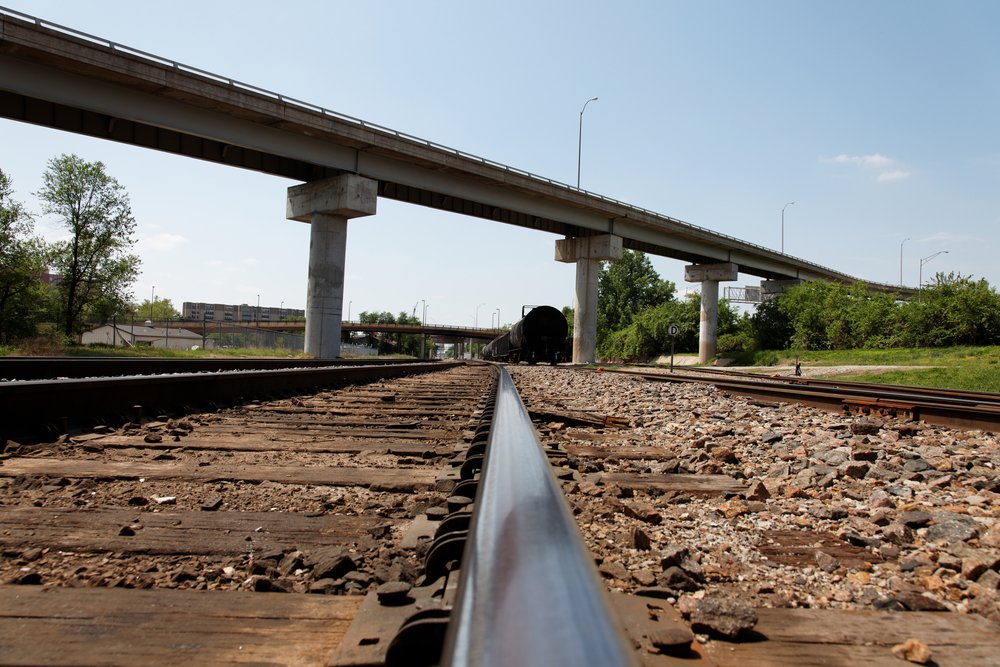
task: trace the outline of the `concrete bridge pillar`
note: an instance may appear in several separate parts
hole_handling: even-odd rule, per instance
[[[347,221],[352,218],[372,215],[376,213],[377,181],[350,174],[344,174],[337,177],[290,187],[287,193],[286,218],[311,223],[306,312],[305,352],[313,357],[326,359],[339,357],[340,346],[347,235]]]
[[[556,241],[555,260],[566,263],[576,263],[576,282],[574,307],[573,356],[573,364],[593,364],[596,360],[596,334],[598,295],[598,284],[600,261],[622,259],[622,237],[610,235],[570,238]]]
[[[736,264],[729,263],[707,265],[693,265],[685,267],[685,281],[702,283],[701,292],[701,316],[699,338],[699,363],[703,363],[714,357],[717,351],[718,327],[718,294],[720,281],[735,281],[738,277],[738,268]]]

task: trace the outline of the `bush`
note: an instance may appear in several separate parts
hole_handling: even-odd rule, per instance
[[[755,343],[752,337],[744,331],[732,334],[723,334],[718,337],[717,350],[718,354],[728,354],[742,352],[749,352],[755,349]]]

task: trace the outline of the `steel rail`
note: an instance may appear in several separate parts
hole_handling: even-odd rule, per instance
[[[723,376],[723,380],[711,380],[715,383],[728,381],[741,382],[750,382],[787,387],[789,391],[799,390],[803,393],[820,393],[835,391],[848,395],[876,399],[888,399],[900,401],[931,402],[959,407],[979,407],[989,409],[1000,409],[1000,394],[984,392],[967,392],[903,385],[875,384],[861,382],[774,377],[768,375],[731,372]],[[660,374],[643,374],[658,378]]]
[[[506,369],[498,368],[500,376],[495,411],[476,497],[470,533],[464,551],[457,594],[445,642],[443,664],[453,667],[506,666],[603,666],[636,664],[607,604],[596,567],[549,466],[527,412]]]
[[[297,392],[332,384],[357,382],[431,372],[464,365],[464,362],[442,362],[433,364],[406,364],[386,366],[360,366],[179,374],[109,378],[52,380],[0,383],[0,443],[13,436],[36,435],[53,425],[61,434],[79,420],[91,419],[97,422],[104,418],[135,421],[136,405],[148,415],[151,409],[166,409],[182,406],[193,409],[199,405],[280,392]]]
[[[268,370],[302,368],[367,366],[395,365],[419,363],[436,363],[436,360],[390,359],[374,357],[359,359],[299,359],[277,358],[256,359],[236,358],[187,359],[182,358],[106,357],[0,357],[0,380],[44,380],[60,378],[91,378],[117,376],[252,370]]]
[[[760,381],[793,385],[837,388],[844,387],[863,389],[880,392],[895,393],[906,393],[923,397],[938,397],[948,400],[964,400],[976,405],[987,405],[994,404],[1000,406],[1000,393],[966,390],[959,390],[931,387],[825,379],[781,375],[777,376],[761,373],[728,370],[716,368],[681,368],[674,369],[683,373],[699,373],[753,379]]]
[[[832,386],[799,385],[777,382],[778,378],[757,375],[753,378],[710,375],[645,373],[633,371],[605,369],[605,371],[625,373],[660,382],[688,382],[714,385],[721,390],[759,400],[797,403],[832,412],[858,411],[897,415],[915,421],[923,421],[930,424],[968,430],[977,429],[1000,433],[1000,395],[989,395],[995,400],[989,401],[980,396],[970,399],[962,393],[957,397],[949,398],[938,393],[921,394],[919,387],[886,385],[874,390],[864,383],[836,383]]]

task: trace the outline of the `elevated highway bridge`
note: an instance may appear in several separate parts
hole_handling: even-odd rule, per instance
[[[424,334],[445,339],[489,341],[504,333],[507,329],[465,327],[448,325],[395,324],[342,321],[342,331],[395,334]],[[157,326],[163,326],[174,329],[183,329],[200,334],[207,326],[212,332],[237,333],[247,329],[288,332],[306,331],[306,321],[264,322],[200,321],[192,320],[164,323],[157,322]]]
[[[312,224],[305,351],[317,357],[337,357],[342,323],[343,273],[348,219],[375,214],[378,197],[552,233],[561,237],[556,243],[555,260],[577,263],[574,362],[593,362],[596,337],[597,274],[600,261],[621,258],[622,248],[687,261],[686,280],[702,283],[701,357],[714,356],[718,282],[736,280],[738,272],[763,278],[766,289],[779,290],[791,282],[820,279],[851,284],[858,278],[660,214],[431,142],[6,9],[0,8],[0,117],[144,147],[279,176],[303,183],[289,188],[286,217]],[[870,289],[910,296],[915,290],[870,283]]]

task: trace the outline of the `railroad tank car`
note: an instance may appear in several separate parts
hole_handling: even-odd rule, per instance
[[[483,350],[483,358],[489,360],[513,362],[526,361],[530,364],[546,361],[553,365],[566,360],[565,349],[568,327],[565,317],[559,310],[550,306],[538,306],[533,308],[506,333],[490,342]]]

